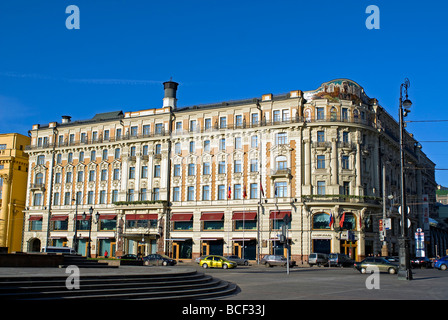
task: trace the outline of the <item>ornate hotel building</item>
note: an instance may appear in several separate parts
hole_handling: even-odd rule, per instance
[[[384,244],[390,254],[398,253],[399,217],[398,210],[400,181],[399,124],[376,100],[368,97],[361,86],[349,79],[339,79],[323,83],[317,90],[307,91],[297,90],[278,95],[265,94],[258,98],[177,108],[177,83],[170,81],[164,83],[165,94],[162,107],[138,111],[101,113],[88,120],[72,121],[67,115],[59,122],[32,126],[31,144],[27,149],[29,156],[29,172],[23,251],[37,251],[48,245],[76,247],[79,253],[86,255],[90,239],[92,256],[134,254],[166,253],[178,259],[187,260],[206,254],[236,254],[255,261],[267,254],[285,254],[285,243],[289,245],[291,257],[300,264],[305,263],[310,252],[336,252],[345,253],[358,260],[370,254],[379,254]],[[428,194],[430,214],[435,197],[434,163],[429,160],[411,134],[406,134],[406,185],[412,230],[426,227],[420,200]],[[381,230],[385,218],[391,222],[385,237]]]

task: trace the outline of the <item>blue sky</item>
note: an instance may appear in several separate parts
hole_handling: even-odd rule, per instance
[[[409,96],[414,104],[408,120],[448,120],[445,102],[448,43],[446,14],[448,7],[447,1],[384,0],[256,1],[227,1],[77,0],[43,0],[39,1],[1,0],[0,6],[0,133],[18,132],[26,135],[33,124],[60,121],[61,115],[70,115],[75,119],[89,119],[97,113],[118,110],[126,111],[160,107],[163,96],[162,82],[170,79],[179,82],[178,105],[182,106],[256,97],[266,93],[284,93],[293,90],[314,90],[322,83],[337,78],[349,78],[359,83],[370,97],[375,97],[390,114],[398,119],[399,86],[407,76],[411,82]],[[448,130],[448,122],[409,122],[408,129],[420,141],[447,141],[443,133]],[[448,143],[422,142],[423,150],[436,164],[436,168],[448,170]],[[80,30],[68,30],[65,25],[66,17],[65,8],[74,4],[80,9]],[[380,10],[380,30],[368,30],[364,24],[368,16],[365,12],[368,5],[376,5]],[[436,177],[439,184],[448,186],[448,171],[436,170]]]

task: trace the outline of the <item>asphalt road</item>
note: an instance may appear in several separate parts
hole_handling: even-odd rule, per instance
[[[381,273],[373,275],[361,274],[353,268],[326,268],[322,267],[302,268],[291,268],[288,276],[285,267],[279,267],[267,268],[263,266],[239,266],[235,269],[224,270],[220,269],[203,269],[196,265],[191,267],[217,278],[237,283],[241,291],[236,295],[226,298],[228,300],[448,300],[448,271],[442,271],[435,269],[413,269],[413,281],[399,280],[397,276],[385,273]]]

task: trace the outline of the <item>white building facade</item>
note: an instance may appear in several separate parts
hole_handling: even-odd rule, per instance
[[[171,81],[164,83],[165,95],[162,108],[123,113],[119,111],[98,115],[87,121],[71,121],[67,116],[60,122],[32,126],[31,135],[29,177],[23,251],[37,251],[48,245],[77,246],[78,253],[87,254],[89,239],[91,256],[134,254],[166,253],[178,259],[187,260],[206,254],[236,254],[256,261],[266,254],[288,254],[299,264],[306,263],[310,252],[341,252],[358,260],[370,254],[380,253],[382,245],[386,245],[390,254],[398,252],[397,240],[399,231],[397,206],[399,191],[399,130],[397,122],[373,99],[368,98],[362,87],[349,79],[338,79],[323,84],[315,91],[293,91],[280,95],[266,94],[259,98],[179,108],[176,97],[177,83]],[[412,135],[406,135],[406,157],[411,169],[406,171],[408,199],[416,199],[425,193],[435,198],[434,164],[427,158]],[[410,200],[412,228],[424,227],[419,202]],[[383,239],[380,230],[384,218],[391,218],[391,228]],[[286,223],[288,231],[286,244],[280,241],[282,228]]]

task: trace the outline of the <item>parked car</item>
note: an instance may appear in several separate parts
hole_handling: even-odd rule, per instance
[[[231,268],[235,268],[237,267],[237,263],[233,261],[231,261],[227,259],[222,256],[216,255],[210,255],[200,260],[200,261],[199,265],[205,269],[210,267],[217,268],[221,268],[226,269]]]
[[[439,259],[435,260],[434,264],[434,268],[436,268],[440,270],[447,270],[448,264],[448,256],[445,256]]]
[[[338,253],[330,253],[328,257],[328,262],[330,266],[347,267],[352,267],[354,263],[354,260],[350,259],[347,255]]]
[[[237,263],[239,265],[245,265],[245,266],[249,265],[249,263],[248,259],[242,258],[236,255],[226,255],[225,258],[231,261],[233,261]]]
[[[411,259],[411,267],[414,268],[430,268],[432,267],[432,263],[430,259],[426,257],[418,257]]]
[[[128,260],[141,260],[141,258],[140,258],[135,254],[126,254],[120,257],[119,258],[119,259]]]
[[[326,266],[328,263],[328,255],[323,253],[311,253],[309,257],[309,261],[308,261],[310,266],[315,266],[313,265],[322,266]]]
[[[47,246],[49,247],[44,247],[42,248],[42,252],[49,253],[59,253],[64,254],[75,255],[77,254],[75,250],[73,248],[67,247]]]
[[[399,265],[399,256],[385,256],[387,257],[383,257],[390,262],[394,263],[398,263]]]
[[[143,260],[146,264],[151,265],[161,265],[166,266],[170,265],[173,266],[177,264],[176,260],[172,259],[169,257],[165,255],[155,254],[150,254],[150,255],[143,257]]]
[[[272,267],[276,265],[282,266],[286,266],[287,264],[287,258],[281,255],[265,255],[260,262],[260,264],[263,264],[268,267]],[[290,267],[294,266],[296,262],[290,259],[289,262]]]
[[[398,264],[389,261],[383,257],[369,257],[360,262],[356,262],[355,261],[354,266],[359,272],[364,274],[368,271],[367,268],[370,267],[374,267],[378,268],[380,272],[387,272],[391,274],[396,274],[398,271]]]

